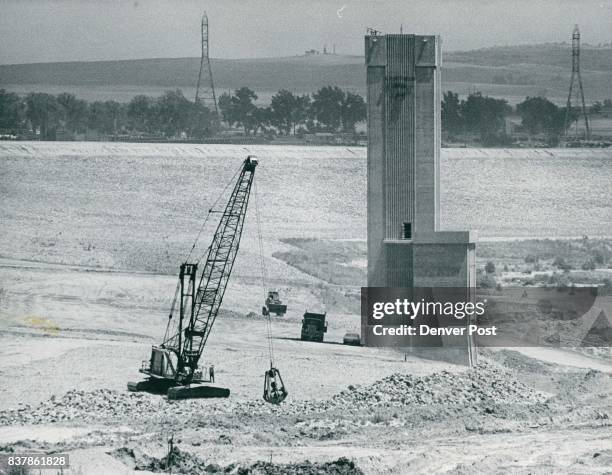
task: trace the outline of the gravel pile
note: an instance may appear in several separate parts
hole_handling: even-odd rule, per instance
[[[545,401],[546,396],[520,382],[508,371],[491,364],[483,364],[476,368],[456,373],[444,371],[425,376],[415,376],[408,374],[394,374],[370,385],[351,386],[330,399],[321,401],[287,401],[279,406],[272,406],[260,400],[237,402],[229,400],[199,400],[169,401],[162,397],[143,393],[120,392],[102,389],[90,392],[74,390],[68,392],[58,399],[54,397],[35,406],[24,405],[16,409],[0,412],[0,425],[53,423],[74,420],[89,422],[108,420],[162,422],[204,415],[251,417],[271,414],[288,416],[310,414],[337,409],[349,409],[356,410],[364,408],[445,404],[457,406],[492,404],[536,403]]]
[[[16,423],[35,424],[40,423],[59,422],[77,419],[87,422],[118,417],[133,420],[151,416],[152,411],[157,411],[166,407],[170,409],[169,404],[163,398],[143,393],[121,392],[103,389],[92,391],[71,390],[60,397],[53,396],[48,400],[34,406],[27,404],[21,405],[19,408],[0,412],[0,425],[8,425]]]
[[[147,471],[155,473],[170,473],[195,475],[206,474],[263,475],[363,475],[362,471],[357,467],[353,461],[343,457],[330,462],[320,463],[314,463],[307,460],[299,463],[281,464],[259,461],[249,464],[234,463],[224,467],[214,463],[208,463],[197,456],[174,447],[171,456],[159,458],[148,455],[137,449],[122,447],[109,453],[135,471]]]
[[[261,400],[239,402],[226,399],[197,399],[170,401],[163,396],[140,392],[119,391],[102,389],[92,391],[70,390],[60,397],[53,397],[36,405],[24,404],[15,409],[0,411],[0,426],[19,424],[37,424],[61,422],[75,420],[86,423],[116,420],[121,423],[132,422],[151,422],[164,423],[203,415],[212,416],[236,415],[242,417],[253,415],[271,414],[291,410],[292,405],[273,406]]]
[[[456,373],[443,371],[424,376],[416,376],[396,373],[368,386],[351,386],[331,399],[332,404],[357,407],[447,404],[462,406],[478,404],[491,404],[536,403],[545,401],[545,395],[527,386],[519,381],[508,371],[491,364],[483,364],[473,369]]]
[[[227,473],[239,475],[319,475],[323,474],[328,475],[363,475],[364,472],[357,467],[354,462],[344,457],[331,462],[321,463],[316,463],[305,461],[300,463],[286,464],[277,464],[265,462],[257,462],[251,465],[246,466],[242,465],[235,466],[231,465],[225,468],[222,473]]]

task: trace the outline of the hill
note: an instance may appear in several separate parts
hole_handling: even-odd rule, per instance
[[[168,88],[182,88],[190,92],[195,86],[199,64],[199,58],[175,58],[88,62],[46,63],[11,65],[0,65],[0,86],[23,93],[33,90],[46,90],[51,93],[70,89],[81,96],[94,95],[95,99],[105,97],[126,100],[138,93],[156,94]],[[569,80],[571,52],[568,44],[544,44],[523,46],[495,47],[471,51],[445,53],[443,60],[443,87],[465,94],[476,89],[486,94],[506,98],[512,103],[518,102],[528,95],[544,95],[560,103],[564,103]],[[364,60],[361,56],[318,55],[275,58],[247,59],[212,59],[215,84],[218,90],[230,90],[246,85],[258,92],[264,101],[273,93],[283,88],[302,93],[314,91],[323,86],[331,84],[365,94]],[[612,97],[612,48],[584,47],[582,53],[582,73],[588,103]]]
[[[0,66],[0,82],[7,84],[36,84],[90,86],[139,85],[146,86],[181,87],[194,87],[199,67],[199,58],[177,58],[175,59],[152,59],[88,62],[47,63]],[[246,85],[256,90],[275,91],[284,88],[308,91],[330,84],[336,84],[342,87],[361,88],[363,80],[363,57],[330,56],[324,57],[307,57],[228,60],[224,59],[212,59],[215,83],[221,88],[234,88]]]

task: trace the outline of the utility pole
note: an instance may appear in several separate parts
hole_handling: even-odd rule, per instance
[[[568,134],[568,129],[570,125],[572,106],[572,96],[579,92],[582,109],[582,114],[585,122],[586,134],[585,139],[590,140],[590,129],[584,96],[584,94],[580,70],[580,39],[581,37],[578,25],[575,25],[572,36],[572,70],[564,124],[564,130],[566,141]],[[578,129],[578,118],[576,121],[576,132]]]
[[[209,54],[209,33],[208,18],[206,12],[204,12],[201,21],[201,58],[195,98],[195,103],[201,103],[209,109],[214,116],[214,122],[218,123],[219,117],[214,86],[212,71]]]

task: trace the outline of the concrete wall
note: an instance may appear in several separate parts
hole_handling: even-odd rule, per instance
[[[368,194],[368,287],[462,287],[473,297],[475,281],[475,234],[467,232],[443,232],[439,231],[441,122],[440,115],[441,101],[440,54],[439,38],[435,36],[401,35],[387,35],[365,37],[365,51],[367,70],[368,141],[367,158]],[[409,239],[404,236],[403,225],[411,222],[412,235]],[[461,352],[471,362],[471,349]]]

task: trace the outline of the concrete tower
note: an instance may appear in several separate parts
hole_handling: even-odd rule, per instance
[[[368,287],[400,287],[404,288],[427,287],[450,287],[465,288],[473,299],[475,283],[475,234],[469,231],[453,232],[440,231],[440,152],[441,144],[440,37],[405,34],[380,35],[372,31],[365,39],[365,51],[367,74],[368,138],[367,167],[368,191]]]

